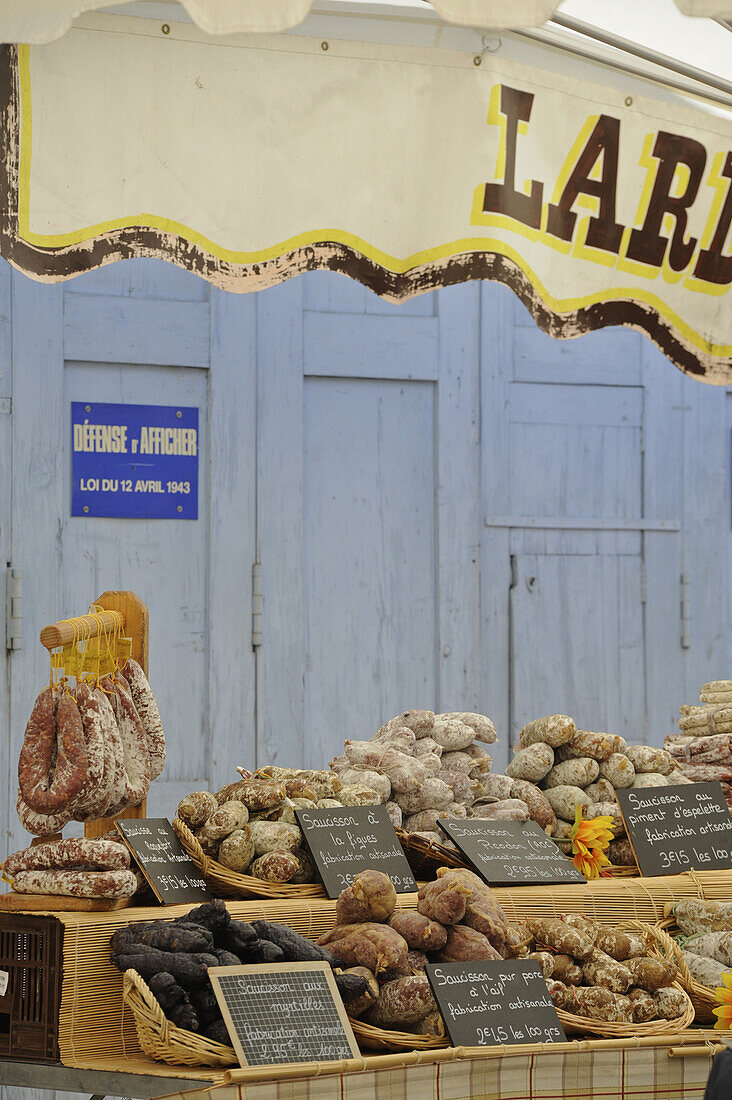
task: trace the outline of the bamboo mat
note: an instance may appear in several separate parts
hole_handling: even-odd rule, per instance
[[[122,998],[122,976],[109,960],[109,940],[114,931],[132,921],[176,917],[191,910],[191,905],[122,910],[108,913],[54,913],[64,926],[64,970],[59,1025],[59,1044],[62,1064],[69,1066],[82,1066],[109,1057],[118,1068],[120,1056],[134,1060],[142,1055],[131,1014],[124,1008]],[[612,925],[631,918],[653,923],[663,918],[665,906],[680,898],[701,896],[722,900],[732,895],[732,872],[709,871],[654,879],[601,880],[579,886],[496,889],[495,893],[511,920],[578,911]],[[335,922],[335,901],[316,899],[231,901],[226,904],[233,917],[244,920],[264,919],[285,924],[313,939],[330,930]],[[399,906],[414,908],[416,895],[400,895]],[[154,1064],[145,1060],[145,1072],[155,1072]],[[159,1066],[159,1073],[169,1075],[171,1067]],[[208,1071],[202,1070],[190,1073],[202,1078]],[[130,1062],[131,1072],[143,1072]]]

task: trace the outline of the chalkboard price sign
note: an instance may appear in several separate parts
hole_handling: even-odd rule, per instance
[[[708,782],[670,786],[617,790],[617,795],[629,838],[642,875],[648,877],[675,874],[690,870],[728,869],[732,867],[732,821],[720,782]]]
[[[233,966],[210,968],[208,974],[241,1066],[255,1066],[305,1062],[321,1062],[360,1057],[360,1052],[329,966],[324,963],[289,963],[283,964]]]
[[[453,1046],[488,1046],[506,1044],[561,1042],[567,1041],[563,1029],[548,993],[546,982],[536,963],[530,960],[506,960],[508,961],[428,964],[425,969]]]
[[[460,849],[478,873],[489,885],[586,883],[584,877],[535,821],[494,821],[475,819],[439,820],[437,824]]]
[[[319,810],[295,809],[296,816],[328,897],[335,898],[352,883],[358,873],[367,869],[378,870],[388,874],[398,894],[416,891],[417,885],[389,817],[383,806],[362,806]]]
[[[158,899],[164,904],[173,904],[209,901],[211,897],[201,873],[183,848],[169,821],[165,819],[125,819],[115,821],[116,826]]]

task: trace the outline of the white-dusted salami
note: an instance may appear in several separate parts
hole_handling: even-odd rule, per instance
[[[13,879],[13,887],[16,892],[30,894],[45,894],[84,898],[119,898],[132,896],[137,890],[137,877],[131,870],[96,871],[44,870],[30,870],[17,873]]]
[[[471,712],[446,712],[440,716],[446,719],[457,719],[474,730],[474,739],[483,743],[490,744],[495,743],[498,739],[494,723],[487,716]]]
[[[546,776],[544,780],[546,788],[568,785],[584,788],[598,779],[600,766],[596,760],[587,758],[575,758],[556,764]]]
[[[565,715],[551,715],[527,723],[521,730],[520,741],[521,747],[525,748],[538,742],[542,742],[551,746],[556,747],[572,740],[577,731],[573,719]]]
[[[148,747],[150,780],[154,780],[162,773],[166,758],[165,736],[159,710],[154,696],[142,667],[130,657],[125,665],[123,672],[128,683],[131,696],[141,721]]]
[[[87,755],[87,774],[79,793],[73,804],[73,816],[76,821],[92,820],[104,816],[112,795],[111,785],[112,779],[106,768],[107,734],[111,710],[104,694],[97,686],[80,680],[75,687],[75,696],[83,728]]]
[[[150,756],[144,731],[131,696],[127,682],[118,672],[114,680],[115,693],[112,702],[123,747],[126,773],[125,801],[128,806],[137,806],[144,800],[148,792],[150,783]]]
[[[588,757],[598,761],[604,760],[616,750],[614,736],[604,733],[578,730],[572,740],[557,747],[555,756],[557,762],[584,757]]]
[[[53,815],[70,807],[82,788],[87,771],[87,758],[83,727],[76,702],[64,684],[54,688],[48,687],[38,696],[27,725],[18,765],[19,785],[25,802],[37,813]]]
[[[644,773],[656,773],[668,776],[673,767],[673,760],[669,753],[662,749],[648,745],[632,745],[627,748],[626,755],[633,765],[637,774]]]
[[[102,839],[84,838],[68,838],[58,841],[52,841],[32,847],[8,856],[3,865],[5,872],[11,877],[20,872],[34,870],[125,870],[130,868],[130,855],[125,845]]]
[[[24,829],[35,836],[46,837],[59,833],[64,826],[73,818],[71,810],[62,810],[55,814],[40,814],[30,808],[24,799],[19,788],[16,805],[19,821]]]

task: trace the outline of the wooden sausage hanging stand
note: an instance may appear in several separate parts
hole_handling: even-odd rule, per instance
[[[88,627],[84,637],[98,638],[100,625],[108,636],[120,631],[131,640],[131,654],[148,676],[149,608],[131,591],[107,591],[94,601],[95,605],[103,609],[101,615],[82,616],[81,621]],[[50,651],[78,640],[78,632],[69,621],[61,621],[42,628],[40,635],[41,644]],[[114,818],[101,818],[85,823],[85,837],[92,838],[102,836],[114,827]],[[126,809],[116,817],[123,819],[143,819],[146,815],[146,800],[137,806]]]
[[[123,637],[128,640],[129,654],[148,675],[149,619],[149,608],[131,591],[106,591],[93,602],[95,606],[102,609],[100,613],[81,616],[73,622],[65,620],[43,627],[40,634],[40,642],[51,654],[80,640],[80,627],[83,623],[83,639],[106,637]],[[56,896],[8,893],[0,895],[0,910],[37,911],[107,911],[129,905],[129,900],[84,899]],[[85,822],[84,835],[88,838],[100,837],[112,830],[116,819],[143,819],[146,815],[146,799],[137,806],[128,808],[112,818],[101,818]],[[60,833],[52,837],[36,838],[30,846],[62,838]]]

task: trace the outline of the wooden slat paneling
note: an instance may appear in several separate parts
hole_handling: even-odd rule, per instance
[[[37,283],[14,271],[12,277],[12,292],[14,401],[12,419],[13,472],[12,483],[13,509],[12,558],[24,574],[24,623],[25,647],[11,657],[12,678],[9,768],[4,774],[5,796],[12,809],[8,850],[21,848],[30,840],[20,826],[15,813],[17,786],[17,762],[27,721],[35,698],[50,676],[48,654],[37,641],[41,627],[58,619],[64,605],[62,519],[69,509],[62,475],[68,459],[69,417],[63,396],[63,287]]]
[[[438,294],[438,320],[439,380],[437,422],[437,580],[439,599],[439,705],[441,710],[477,710],[481,699],[480,610],[480,545],[482,522],[480,503],[480,433],[479,330],[480,288],[476,282],[462,287],[448,288]]]
[[[257,295],[257,412],[258,432],[257,455],[257,543],[262,562],[262,583],[265,618],[263,643],[257,654],[257,765],[302,766],[305,752],[305,732],[303,722],[304,615],[302,561],[303,535],[302,493],[303,489],[303,322],[302,311],[303,279],[295,279]]]
[[[482,283],[480,289],[480,328],[481,506],[483,515],[508,515],[511,511],[511,489],[509,477],[509,432],[508,405],[514,350],[513,294],[500,284]],[[509,641],[511,566],[508,528],[484,528],[481,535],[481,637],[482,651],[481,674],[482,693],[480,710],[493,717],[501,742],[491,749],[495,771],[502,771],[510,758],[510,650]]]
[[[102,363],[155,364],[163,366],[204,367],[209,366],[209,308],[207,302],[196,302],[72,294],[67,296],[64,314],[64,351],[67,359]]]
[[[605,387],[616,385],[641,385],[641,343],[637,334],[621,329],[607,329],[570,340],[557,340],[542,332],[532,321],[530,325],[515,327],[515,363],[514,380],[519,381],[571,384],[598,384]]]
[[[352,316],[346,324],[342,315],[307,311],[304,315],[304,374],[366,378],[436,380],[438,376],[437,345],[438,321],[431,317]]]
[[[256,755],[255,703],[255,656],[251,643],[251,568],[256,556],[256,304],[254,295],[234,295],[211,289],[210,437],[211,441],[210,485],[210,559],[208,583],[209,661],[207,680],[211,755],[208,773],[214,790],[236,778],[235,765],[253,766]]]
[[[429,382],[406,383],[318,378],[306,380],[304,395],[304,515],[305,693],[306,765],[319,767],[342,751],[343,737],[368,738],[390,717],[411,706],[432,706],[436,696],[437,609],[435,547],[435,387]]]
[[[606,425],[637,427],[641,425],[643,412],[643,391],[641,387],[608,387],[602,386],[529,383],[516,383],[511,384],[509,412],[511,421],[515,423],[564,424],[579,427]]]
[[[692,379],[684,377],[681,381],[684,453],[683,492],[683,570],[690,580],[691,616],[691,647],[686,652],[685,703],[696,703],[701,683],[712,679],[729,678],[732,674],[728,667],[724,673],[726,651],[724,633],[725,626],[723,589],[729,591],[730,579],[724,577],[726,532],[730,525],[729,458],[724,390],[716,386],[696,386]]]
[[[643,620],[640,599],[641,558],[607,556],[526,556],[516,558],[516,583],[511,597],[512,709],[515,734],[525,722],[544,713],[570,713],[581,728],[604,729],[634,735],[638,717],[644,713],[643,652]]]
[[[12,307],[11,268],[3,261],[0,265],[0,561],[4,571],[5,564],[11,562],[12,547],[11,532],[12,502],[11,466],[12,443],[12,384],[13,380],[11,311]],[[16,818],[14,801],[11,797],[13,779],[17,779],[17,762],[11,753],[11,739],[9,733],[11,718],[10,692],[13,656],[3,645],[0,657],[0,721],[5,734],[0,739],[0,776],[4,777],[0,782],[0,851],[4,850],[6,839],[11,828],[15,830]],[[0,630],[4,628],[6,612],[6,592],[5,583],[0,582]]]

